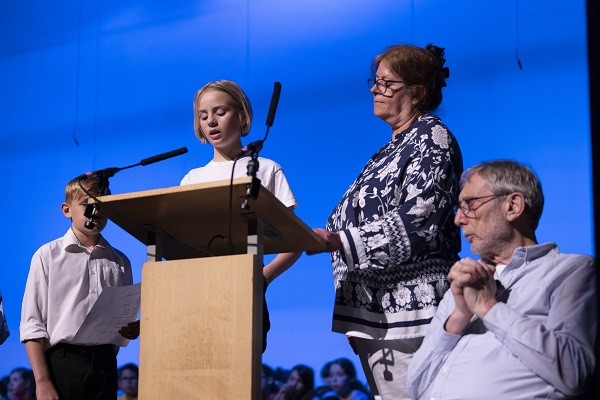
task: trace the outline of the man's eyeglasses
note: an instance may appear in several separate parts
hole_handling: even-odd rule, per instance
[[[508,195],[509,193],[504,193],[500,194],[496,194],[484,196],[467,198],[460,200],[458,205],[453,208],[456,215],[460,209],[464,216],[468,216],[471,211],[475,211],[482,205],[492,200],[492,199]],[[478,200],[483,199],[489,199],[479,203],[475,209],[472,204],[472,202]]]
[[[381,78],[377,79],[373,78],[369,78],[368,81],[369,89],[370,89],[375,85],[376,85],[378,93],[380,94],[384,94],[387,90],[390,84],[395,83],[406,83],[402,81],[390,80],[386,80]]]

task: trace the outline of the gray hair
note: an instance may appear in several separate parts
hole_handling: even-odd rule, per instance
[[[525,213],[530,217],[533,229],[536,229],[542,214],[544,203],[544,198],[540,181],[534,172],[529,168],[513,160],[495,160],[481,163],[470,168],[465,171],[461,179],[461,188],[464,186],[465,182],[473,176],[477,174],[486,180],[491,185],[494,192],[498,194],[503,193],[519,193],[524,196],[526,205]]]

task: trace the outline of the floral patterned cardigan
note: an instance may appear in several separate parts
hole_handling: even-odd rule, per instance
[[[328,230],[340,233],[344,247],[344,252],[335,252],[331,254],[336,294],[333,319],[333,331],[372,339],[398,339],[424,336],[426,330],[448,285],[446,277],[450,268],[457,259],[460,248],[460,232],[453,222],[453,207],[457,199],[462,168],[462,156],[456,139],[436,115],[424,114],[373,156],[355,181],[348,189],[330,216],[327,225]]]

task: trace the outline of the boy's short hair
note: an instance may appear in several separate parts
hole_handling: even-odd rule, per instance
[[[99,181],[95,175],[94,175],[82,180],[78,177],[73,179],[66,185],[65,190],[65,202],[69,203],[74,200],[78,200],[88,195],[86,193],[82,188],[83,187],[86,191],[95,196],[98,195],[100,188]]]

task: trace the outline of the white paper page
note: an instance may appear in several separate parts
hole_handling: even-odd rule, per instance
[[[122,327],[136,320],[140,309],[141,293],[141,283],[128,286],[105,288],[86,317],[82,325],[71,342],[75,344],[84,344],[88,345],[99,344],[114,344],[124,347],[128,344],[129,340],[121,336],[117,331]]]

